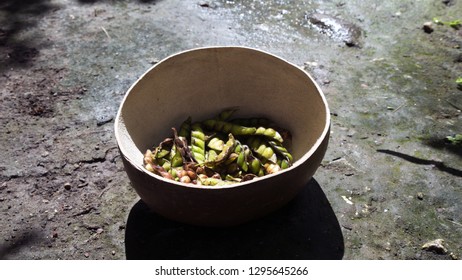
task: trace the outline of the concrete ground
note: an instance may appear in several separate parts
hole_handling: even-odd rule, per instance
[[[462,1],[373,1],[306,1],[284,0],[273,1],[179,0],[2,0],[0,4],[0,181],[0,259],[124,259],[129,258],[188,259],[459,259],[462,254],[462,145],[449,141],[447,137],[462,133],[461,111],[462,103],[456,79],[462,76],[462,32],[457,22],[462,14]],[[256,222],[228,230],[196,228],[169,221],[149,212],[131,187],[117,151],[113,130],[113,120],[122,98],[129,86],[152,65],[169,55],[191,48],[213,45],[238,45],[258,48],[275,54],[303,68],[313,76],[325,93],[332,113],[332,133],[327,154],[308,188],[285,208]]]

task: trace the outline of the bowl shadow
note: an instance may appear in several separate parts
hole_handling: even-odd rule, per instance
[[[302,259],[315,260],[342,259],[344,254],[344,246],[343,237],[339,223],[324,193],[316,180],[312,179],[305,187],[292,201],[282,208],[260,219],[233,227],[219,228],[203,227],[188,225],[166,219],[152,212],[141,199],[132,208],[129,214],[125,234],[126,259],[145,260],[151,259],[158,260],[170,260],[193,259],[199,260],[242,259]]]

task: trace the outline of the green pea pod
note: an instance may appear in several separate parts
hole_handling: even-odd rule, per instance
[[[237,160],[238,156],[238,154],[234,152],[231,152],[227,159],[225,160],[223,164],[227,166],[228,165],[229,165]]]
[[[249,167],[248,165],[247,158],[246,148],[248,151],[248,147],[245,148],[244,149],[240,143],[237,146],[236,144],[235,152],[239,153],[238,154],[238,158],[237,156],[236,162],[241,170],[245,172],[247,172]],[[250,153],[250,150],[249,151]]]
[[[237,140],[236,141],[234,152],[238,154],[242,152],[243,152],[243,148],[241,142]]]
[[[291,164],[288,160],[284,158],[284,159],[279,160],[278,163],[278,165],[282,168],[280,169],[285,169],[291,166]]]
[[[268,118],[260,117],[262,118],[239,118],[230,120],[232,123],[244,126],[251,127],[257,127],[270,128],[278,132],[278,133],[281,137],[284,140],[279,142],[282,142],[291,141],[292,137],[292,136],[289,130],[282,128],[278,126]],[[269,132],[269,134],[274,133],[270,131],[266,131],[267,135]],[[279,139],[280,139],[279,136],[274,136]],[[271,135],[268,137],[272,137]]]
[[[152,153],[152,157],[155,162],[157,162],[159,158],[160,159],[165,157],[169,154],[171,149],[173,145],[173,138],[166,138],[156,147]]]
[[[176,147],[176,151],[180,154],[181,157],[183,162],[194,162],[194,159],[188,145],[187,140],[183,137],[179,137],[177,132],[175,128],[172,128],[174,135],[174,146]]]
[[[280,142],[274,141],[268,141],[268,144],[273,148],[276,153],[286,159],[286,160],[290,165],[293,160],[293,157],[288,151]]]
[[[281,168],[278,164],[274,163],[268,162],[264,164],[265,173],[267,174],[271,174],[279,172],[281,169]]]
[[[217,116],[216,120],[226,121],[231,118],[231,117],[238,109],[238,107],[232,107],[224,110]]]
[[[225,144],[223,149],[217,156],[214,161],[210,162],[210,161],[205,162],[205,165],[209,167],[213,167],[223,162],[227,159],[228,159],[229,155],[233,152],[235,144],[235,140],[234,136],[231,133],[227,136],[229,137],[228,140]]]
[[[272,128],[258,127],[256,130],[255,135],[260,135],[273,139],[282,143],[284,140],[280,134],[276,130]]]
[[[264,151],[262,152],[262,156],[269,161],[273,163],[275,163],[277,162],[277,158],[276,154],[272,148],[270,147],[266,147]]]
[[[255,134],[257,128],[253,127],[246,127],[234,124],[229,122],[217,120],[215,119],[210,119],[203,122],[203,123],[207,129],[212,130],[217,132],[230,133],[231,133],[236,136],[243,135],[251,135]]]
[[[159,159],[165,158],[170,152],[170,150],[165,149],[161,148],[163,149],[159,149],[156,154],[156,158]]]
[[[261,137],[250,137],[247,139],[247,143],[249,147],[253,150],[257,150],[263,143],[263,142]]]
[[[218,151],[222,151],[224,147],[225,144],[223,140],[222,140],[218,137],[212,137],[207,144],[208,147],[214,150]]]
[[[176,145],[173,145],[173,146],[170,152],[170,157],[171,167],[178,167],[183,165],[183,159],[179,151],[178,150]]]
[[[162,161],[161,165],[167,172],[171,170],[171,164],[168,160],[164,159],[162,159]]]
[[[218,154],[215,150],[210,150],[206,152],[206,161],[209,162],[215,162],[216,158],[217,158]]]
[[[181,137],[185,137],[183,138],[189,139],[191,134],[191,121],[192,121],[191,117],[188,117],[181,125],[178,134]]]
[[[216,178],[212,177],[202,176],[202,174],[198,176],[198,183],[199,181],[201,185],[208,186],[217,186],[224,185],[227,183],[221,179]]]
[[[258,176],[263,176],[264,174],[264,172],[262,168],[262,164],[260,160],[252,155],[249,155],[248,159],[249,161],[249,168],[251,172],[252,173]]]
[[[252,150],[252,151],[256,153],[265,164],[267,160],[271,162],[274,163],[278,162],[277,161],[277,157],[274,151],[273,150],[265,140],[263,140],[259,137],[252,137],[248,139],[248,142],[249,146]]]
[[[193,123],[191,127],[191,148],[192,154],[196,162],[200,164],[205,162],[205,135],[201,126],[200,123]]]

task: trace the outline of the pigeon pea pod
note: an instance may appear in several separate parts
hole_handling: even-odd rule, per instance
[[[275,152],[285,158],[289,164],[293,161],[293,157],[288,151],[280,142],[274,141],[268,141],[268,144],[273,148]]]
[[[229,122],[214,119],[210,119],[203,122],[206,128],[213,131],[226,133],[230,133],[236,136],[245,135],[254,135],[257,129],[254,127],[247,127],[234,124]]]
[[[178,134],[181,137],[185,137],[183,138],[189,139],[191,134],[191,125],[192,119],[193,118],[189,117],[181,124]]]
[[[234,152],[238,154],[236,161],[237,164],[242,171],[247,172],[249,168],[248,162],[247,161],[247,157],[250,152],[249,148],[246,146],[244,147],[238,142],[236,145],[235,151]]]
[[[267,160],[268,161],[273,162],[271,163],[276,163],[277,159],[277,157],[275,153],[271,147],[267,147],[261,152],[261,156]]]
[[[174,147],[176,147],[176,151],[179,153],[181,157],[183,162],[193,162],[194,160],[191,151],[188,146],[187,140],[183,137],[179,137],[177,132],[175,128],[172,128],[174,135]]]
[[[197,163],[201,163],[205,162],[205,135],[201,126],[199,123],[193,123],[191,127],[191,148],[192,154]]]
[[[228,157],[223,163],[223,164],[227,166],[228,165],[232,164],[232,163],[236,162],[237,158],[238,158],[238,154],[234,152],[231,152]]]
[[[169,155],[170,151],[170,149],[168,150],[164,148],[160,149],[157,149],[156,152],[156,159],[160,159],[164,158]]]
[[[218,154],[214,161],[209,161],[205,162],[205,165],[211,167],[215,166],[223,162],[227,159],[228,159],[229,155],[233,152],[235,144],[235,139],[234,137],[231,133],[227,136],[229,137],[228,140],[225,144],[222,151]]]
[[[291,166],[294,157],[289,152],[291,141],[290,132],[279,128],[267,118],[231,119],[237,108],[230,108],[224,110],[214,118],[198,122],[192,122],[191,116],[183,121],[178,131],[173,127],[173,137],[167,138],[151,150],[147,150],[143,157],[143,166],[147,170],[165,178],[170,178],[179,182],[207,186],[216,186],[247,181],[268,174],[272,174]]]
[[[291,166],[291,163],[286,159],[280,159],[282,160],[278,160],[278,164],[281,168],[282,169],[286,169]]]
[[[274,151],[269,145],[266,141],[259,137],[252,137],[248,139],[248,143],[251,150],[257,154],[263,162],[269,161],[275,163],[277,162],[277,157]]]
[[[232,107],[224,110],[217,116],[216,120],[226,121],[231,118],[231,116],[239,109],[236,107]]]
[[[153,154],[154,154],[153,158],[156,160],[167,157],[169,154],[171,149],[174,144],[174,139],[172,138],[167,138],[161,142],[154,150]]]
[[[224,147],[225,144],[223,140],[218,137],[212,137],[207,144],[207,146],[211,149],[218,151],[222,151]]]
[[[229,184],[229,182],[227,182],[221,179],[213,177],[209,177],[205,175],[201,174],[199,175],[198,176],[198,183],[199,181],[201,185],[208,186],[217,186]]]
[[[255,132],[255,135],[262,135],[280,142],[282,142],[284,141],[281,135],[276,130],[272,128],[258,127]]]
[[[160,162],[160,166],[162,166],[167,172],[171,169],[171,165],[170,161],[169,161],[165,159],[161,159]]]
[[[183,165],[183,159],[179,151],[178,150],[176,145],[174,145],[171,150],[169,154],[170,154],[170,158],[169,160],[171,163],[171,167],[178,167]]]
[[[255,135],[260,135],[265,136],[271,138],[280,142],[284,141],[281,135],[277,131],[272,128],[266,128],[261,126],[257,128],[255,127],[249,127],[235,124],[231,122],[228,122],[215,119],[210,119],[203,122],[206,128],[214,131],[227,133],[231,133],[236,136]]]
[[[249,155],[249,168],[251,172],[252,173],[258,176],[263,176],[264,174],[261,161],[257,158],[252,155]]]
[[[217,158],[218,154],[215,150],[210,150],[206,152],[206,162],[215,162],[216,158]]]
[[[278,172],[282,169],[281,168],[278,164],[269,162],[268,162],[264,164],[265,173],[268,174],[273,174]]]

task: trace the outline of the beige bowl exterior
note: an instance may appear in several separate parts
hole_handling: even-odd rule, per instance
[[[320,88],[308,74],[298,67],[278,57],[255,49],[240,47],[210,47],[185,51],[166,58],[147,71],[127,92],[120,106],[115,122],[115,135],[127,174],[134,188],[142,200],[155,212],[167,218],[190,224],[208,226],[232,226],[261,217],[281,207],[294,198],[301,189],[307,185],[322,161],[328,145],[330,122],[330,114],[326,100]],[[171,127],[177,127],[189,116],[198,121],[215,116],[222,108],[239,107],[236,117],[248,117],[263,116],[271,118],[282,127],[289,129],[293,133],[292,153],[296,161],[291,167],[278,173],[227,186],[213,187],[192,185],[165,179],[146,171],[142,166],[144,152],[172,134]]]

